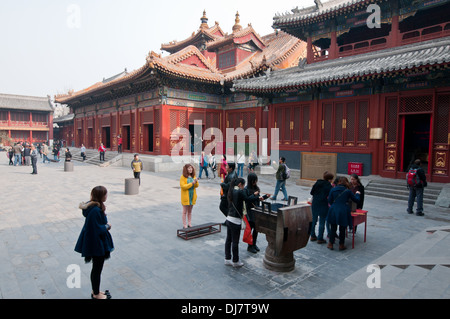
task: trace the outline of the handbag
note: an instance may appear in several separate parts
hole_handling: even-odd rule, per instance
[[[253,238],[250,225],[247,218],[247,216],[246,214],[243,218],[243,222],[245,223],[245,228],[243,236],[243,242],[244,242],[250,245],[253,245]]]

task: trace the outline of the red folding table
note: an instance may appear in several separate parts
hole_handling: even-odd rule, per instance
[[[354,248],[355,230],[355,226],[356,226],[363,223],[365,224],[364,235],[364,242],[366,242],[367,221],[367,215],[368,211],[357,209],[356,211],[351,213],[353,226],[352,233],[352,249]]]

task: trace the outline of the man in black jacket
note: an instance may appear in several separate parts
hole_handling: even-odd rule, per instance
[[[419,164],[421,164],[420,159],[416,159],[410,168],[407,174],[407,186],[409,190],[408,208],[407,209],[408,214],[413,214],[413,208],[415,199],[417,199],[417,205],[416,216],[424,216],[423,209],[423,195],[424,189],[427,185],[426,177],[424,171]]]

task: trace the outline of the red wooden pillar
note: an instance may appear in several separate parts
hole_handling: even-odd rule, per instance
[[[51,140],[53,140],[53,114],[51,113],[49,114],[48,123],[49,135],[48,139]]]
[[[397,15],[392,16],[391,31],[388,38],[388,47],[395,47],[399,46],[400,42],[400,38],[399,21],[399,16]]]
[[[313,56],[312,43],[312,39],[313,38],[309,37],[307,39],[307,64],[309,64],[313,63]]]
[[[332,31],[334,32],[331,32],[331,42],[329,52],[329,59],[336,59],[338,56],[337,39],[337,35],[336,31]]]
[[[161,155],[170,155],[170,116],[169,111],[166,105],[162,104],[161,106],[160,113],[160,133],[161,131],[160,140],[160,147]]]

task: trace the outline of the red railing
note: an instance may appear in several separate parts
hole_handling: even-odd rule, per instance
[[[445,22],[445,23],[429,26],[424,28],[407,31],[401,34],[401,44],[403,45],[412,43],[419,42],[442,37],[450,35],[450,22]]]
[[[400,36],[400,41],[399,45],[404,45],[428,40],[443,37],[450,36],[450,22],[446,22],[440,24],[429,26],[424,28],[407,31],[399,34]],[[342,45],[338,47],[338,57],[344,57],[384,49],[388,47],[388,42],[389,36],[381,37],[348,44]],[[316,48],[313,52],[313,62],[320,62],[329,59],[329,49],[320,50]]]
[[[387,37],[379,37],[381,38],[376,38],[358,42],[353,43],[344,45],[338,47],[338,56],[341,57],[353,55],[373,51],[383,49],[387,47]]]

